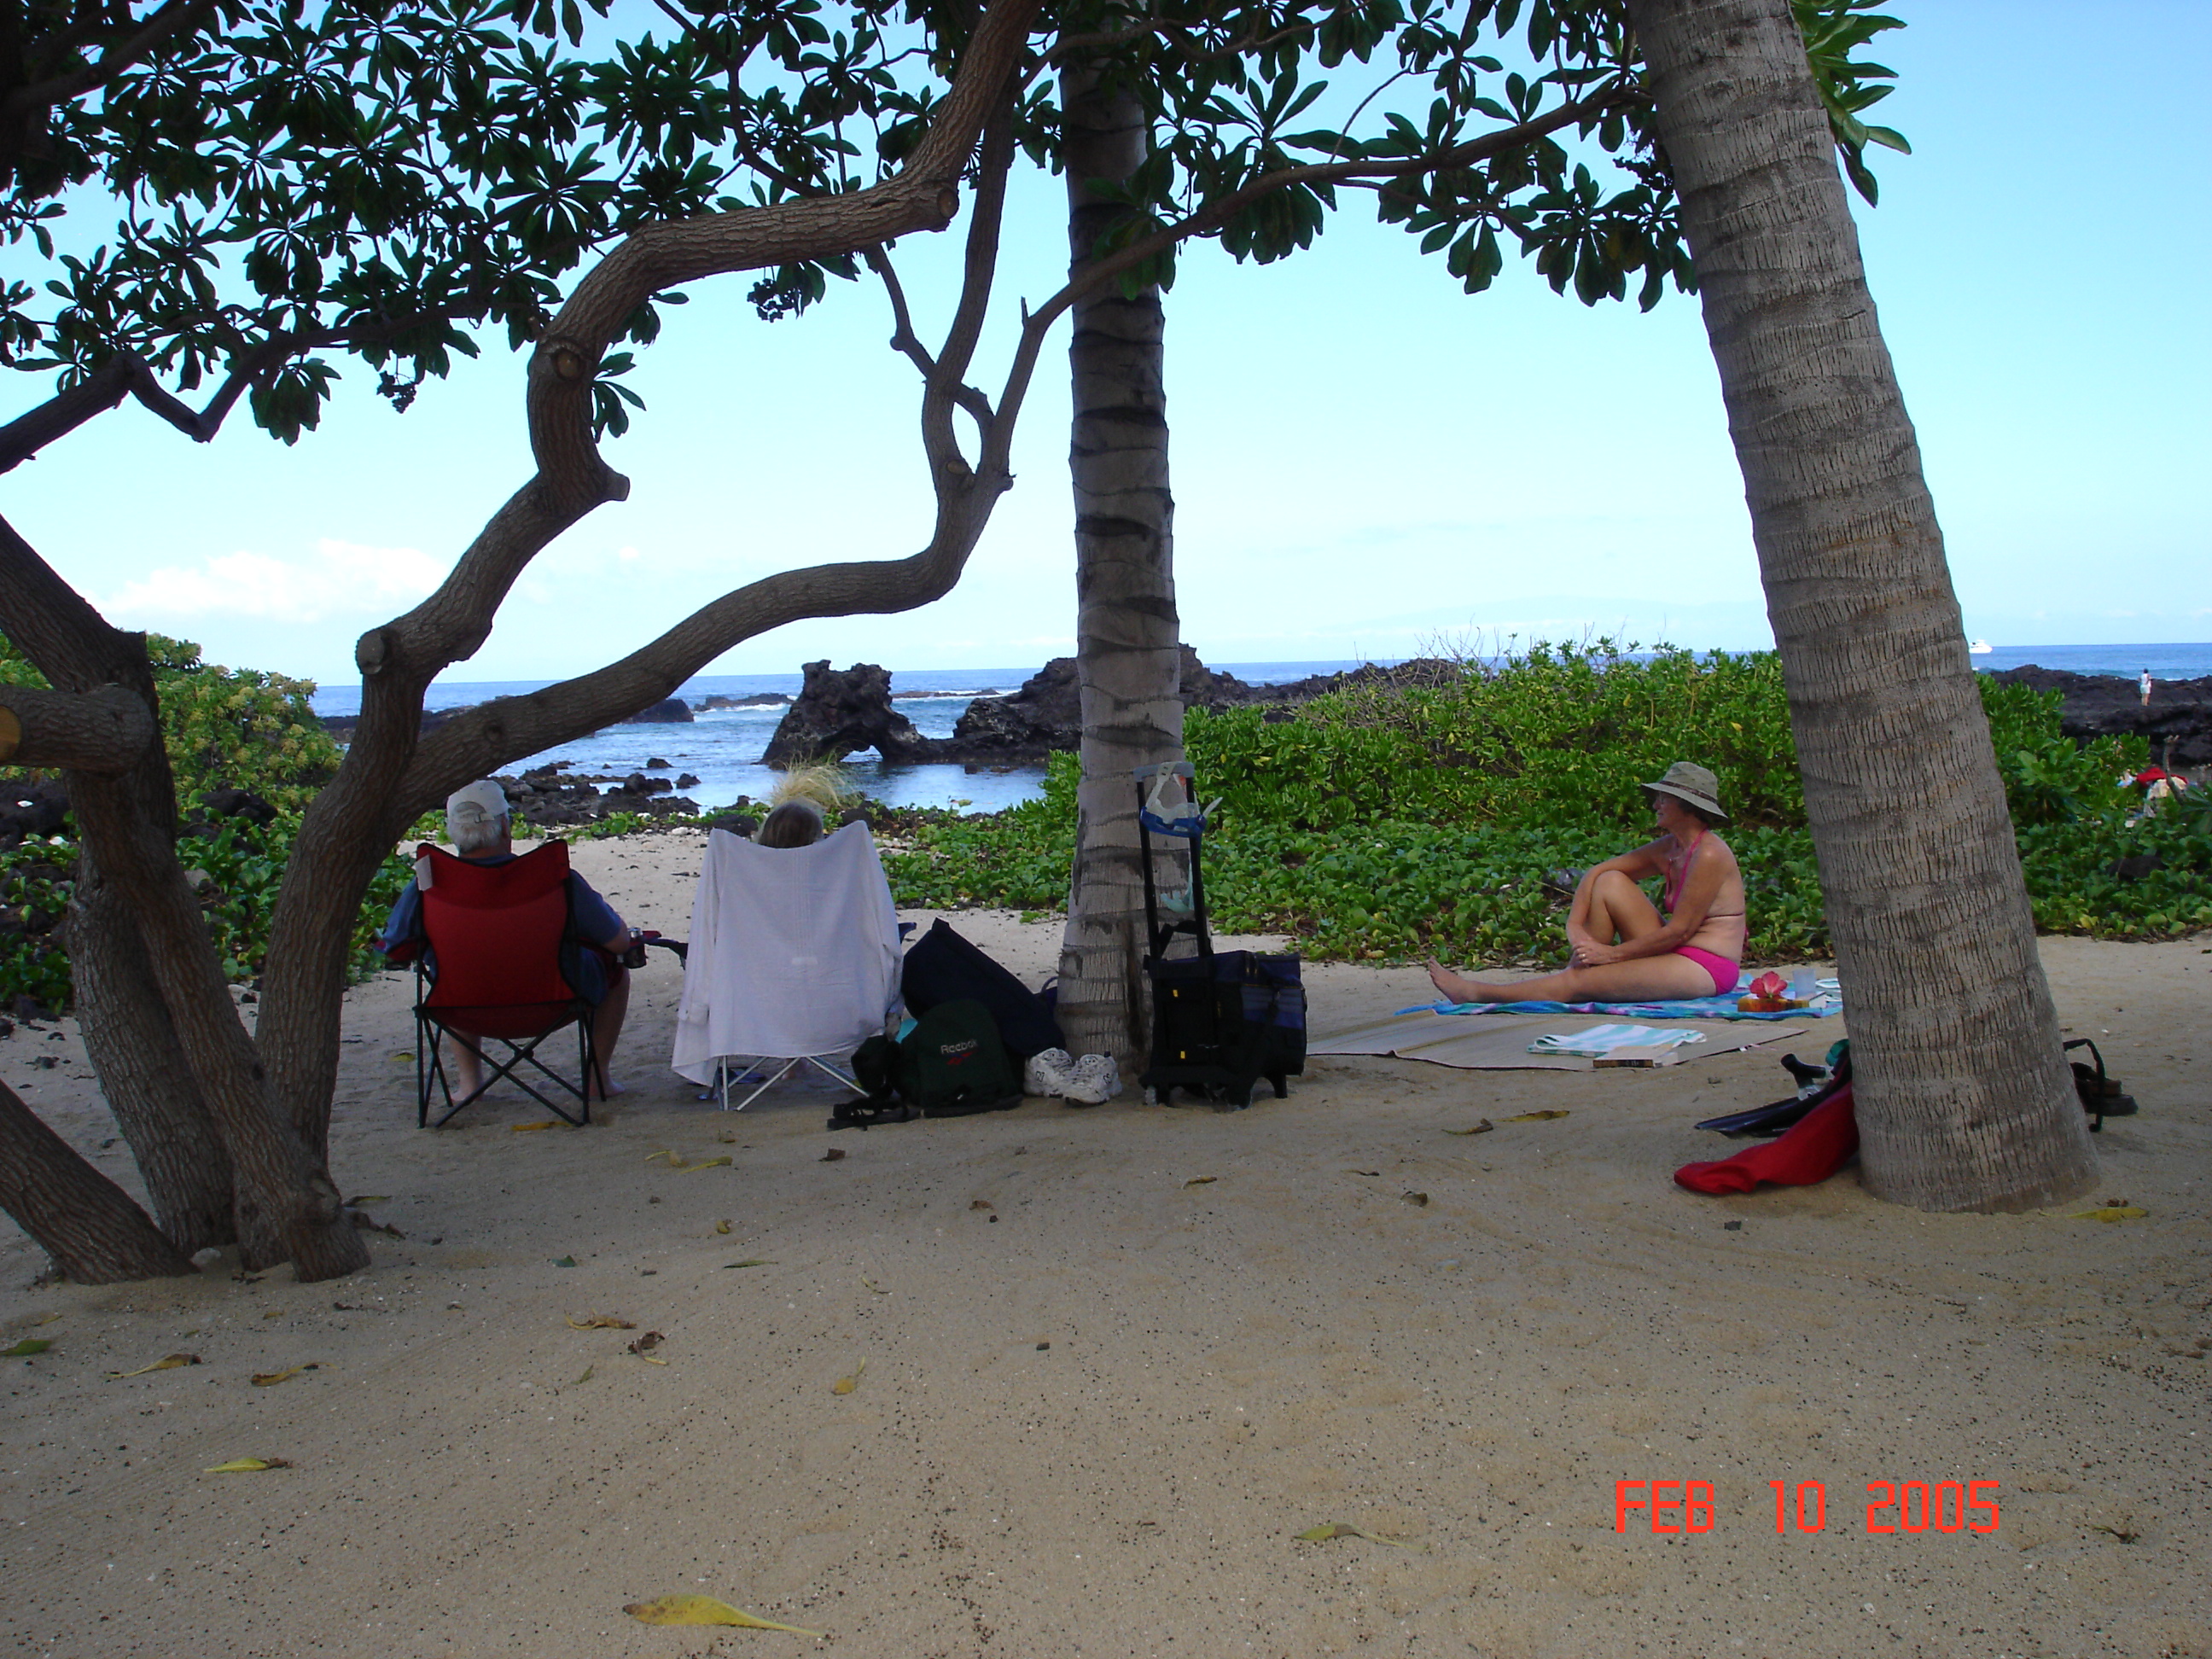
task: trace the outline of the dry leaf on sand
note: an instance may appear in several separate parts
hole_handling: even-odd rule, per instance
[[[52,1340],[26,1338],[5,1350],[0,1350],[0,1358],[27,1358],[47,1352],[52,1346]]]
[[[1446,1133],[1456,1136],[1470,1136],[1493,1131],[1496,1126],[1488,1118],[1484,1118],[1473,1127],[1463,1128],[1454,1128],[1444,1130]]]
[[[685,1167],[687,1160],[674,1150],[663,1148],[648,1154],[643,1161],[649,1162],[665,1159],[672,1168],[679,1169]]]
[[[108,1372],[109,1380],[117,1380],[144,1375],[154,1372],[202,1364],[198,1355],[175,1352],[148,1365],[131,1371]]]
[[[826,1163],[842,1161],[848,1156],[845,1149],[833,1146],[826,1150],[819,1161]]]
[[[612,1329],[635,1329],[635,1322],[611,1315],[589,1316],[580,1322],[573,1317],[567,1317],[567,1323],[571,1328],[579,1330]]]
[[[2131,1205],[2105,1206],[2069,1218],[2078,1220],[2087,1219],[2109,1224],[2144,1218],[2148,1212],[2144,1207]]]
[[[865,1371],[866,1361],[861,1361],[851,1375],[837,1379],[832,1389],[833,1395],[842,1396],[849,1395],[855,1391]]]
[[[1565,1118],[1571,1114],[1565,1109],[1546,1109],[1508,1116],[1504,1121],[1510,1123],[1546,1121]]]
[[[1191,1178],[1182,1183],[1186,1188],[1215,1183],[1219,1178],[1212,1176],[1203,1176]]]
[[[311,1362],[273,1372],[252,1374],[251,1380],[253,1386],[259,1387],[275,1386],[305,1372],[319,1369],[319,1364]]]
[[[559,1119],[531,1121],[510,1126],[512,1133],[531,1133],[552,1129],[563,1127]]]
[[[276,1458],[240,1457],[206,1468],[206,1473],[229,1473],[258,1472],[273,1469],[288,1468],[293,1466],[286,1460]]]
[[[577,1386],[590,1381],[593,1376],[595,1367],[588,1364],[585,1371],[569,1386]]]
[[[1401,1194],[1401,1200],[1419,1207],[1426,1207],[1430,1202],[1430,1196],[1426,1192],[1409,1190]]]
[[[761,1620],[713,1597],[696,1595],[669,1595],[648,1602],[625,1604],[623,1612],[643,1624],[659,1626],[720,1626],[784,1632],[820,1638],[823,1632]]]
[[[665,1365],[667,1361],[654,1357],[650,1351],[666,1340],[661,1332],[649,1330],[627,1345],[628,1352],[653,1364]]]
[[[860,1278],[860,1284],[871,1292],[880,1295],[887,1295],[891,1294],[864,1275]]]
[[[994,1210],[994,1206],[988,1201],[981,1199],[972,1200],[969,1207],[971,1211],[990,1212]]]
[[[683,1166],[684,1172],[691,1172],[732,1164],[733,1161],[730,1156],[722,1156]]]
[[[1382,1545],[1423,1551],[1428,1547],[1425,1544],[1412,1542],[1368,1530],[1354,1523],[1325,1523],[1295,1535],[1301,1541],[1322,1541],[1341,1537],[1354,1537]]]
[[[764,1265],[775,1265],[771,1259],[746,1259],[724,1265],[725,1270],[749,1268]]]
[[[718,1221],[713,1231],[716,1236],[727,1236],[732,1230],[732,1224],[731,1221],[725,1219]]]

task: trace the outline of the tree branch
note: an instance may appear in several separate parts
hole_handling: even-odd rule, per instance
[[[54,769],[67,769],[101,775],[118,775],[134,764],[156,737],[155,722],[141,698],[118,686],[108,686],[82,694],[0,684],[0,763]]]
[[[106,84],[122,71],[143,60],[174,35],[197,29],[216,9],[216,0],[169,0],[134,33],[101,55],[100,59],[33,85],[19,87],[0,100],[0,131],[20,131],[31,113],[74,99]]]

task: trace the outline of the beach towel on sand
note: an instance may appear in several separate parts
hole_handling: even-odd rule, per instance
[[[1430,1003],[1415,1005],[1397,1012],[1431,1012],[1449,1015],[1475,1015],[1501,1013],[1604,1013],[1644,1018],[1765,1021],[1801,1020],[1841,1014],[1842,1000],[1832,993],[1823,994],[1804,1008],[1766,1012],[1745,1012],[1736,1006],[1753,975],[1741,975],[1737,990],[1725,995],[1654,1002],[1582,1002],[1535,1001],[1498,1003]]]

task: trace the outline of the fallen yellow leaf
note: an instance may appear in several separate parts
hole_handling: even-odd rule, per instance
[[[219,1473],[257,1472],[293,1467],[288,1461],[279,1458],[240,1457],[210,1468],[204,1472]]]
[[[660,1159],[665,1159],[672,1168],[682,1169],[687,1161],[678,1153],[672,1149],[660,1149],[647,1155],[643,1161],[651,1162]]]
[[[1565,1118],[1571,1114],[1565,1109],[1546,1109],[1508,1116],[1504,1121],[1508,1122],[1528,1122],[1546,1121]]]
[[[274,1386],[307,1371],[319,1369],[317,1363],[308,1363],[273,1372],[252,1374],[252,1384],[258,1387]]]
[[[1355,1537],[1379,1544],[1416,1550],[1426,1550],[1426,1546],[1370,1531],[1356,1524],[1340,1522],[1317,1526],[1295,1535],[1297,1540],[1304,1541],[1322,1541],[1340,1537]]]
[[[657,1626],[722,1626],[785,1632],[820,1638],[822,1632],[758,1619],[715,1598],[699,1595],[669,1595],[647,1602],[626,1604],[623,1611],[641,1623]]]
[[[721,1156],[714,1158],[703,1160],[686,1166],[678,1165],[686,1172],[692,1172],[720,1166],[726,1166],[732,1164],[733,1161],[730,1156]]]
[[[580,1330],[606,1329],[626,1329],[635,1328],[635,1322],[611,1315],[588,1316],[581,1322],[570,1316],[566,1321],[571,1328]]]
[[[727,1236],[732,1230],[732,1224],[731,1221],[725,1219],[717,1222],[713,1232],[718,1236]]]
[[[1186,1180],[1182,1184],[1185,1188],[1215,1183],[1219,1177],[1210,1176],[1204,1176]]]
[[[2072,1219],[2089,1219],[2108,1224],[2144,1218],[2148,1212],[2142,1206],[2129,1205],[2125,1206],[2106,1206],[2075,1215]]]
[[[839,1378],[833,1385],[832,1393],[836,1395],[848,1395],[855,1391],[865,1371],[866,1362],[862,1361],[857,1365],[854,1373],[849,1376]]]
[[[576,1386],[590,1381],[594,1374],[595,1367],[591,1365],[587,1365],[586,1371],[579,1376],[572,1386]]]
[[[345,1199],[344,1205],[349,1208],[392,1201],[390,1195],[374,1194],[359,1194]]]
[[[107,1374],[112,1381],[148,1374],[152,1372],[202,1364],[197,1354],[178,1352],[167,1355],[147,1366],[131,1371],[111,1372]]]
[[[513,1133],[529,1133],[553,1129],[562,1126],[558,1119],[538,1121],[509,1126]]]
[[[866,1276],[861,1276],[860,1281],[865,1288],[876,1294],[887,1295],[890,1293],[877,1285]]]
[[[1446,1133],[1457,1136],[1469,1136],[1493,1131],[1496,1127],[1488,1118],[1485,1118],[1471,1127],[1447,1129]]]

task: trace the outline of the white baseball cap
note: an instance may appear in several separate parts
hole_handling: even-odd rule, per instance
[[[484,779],[471,782],[448,797],[445,810],[449,834],[462,826],[507,819],[510,815],[510,806],[500,785],[493,780]]]

